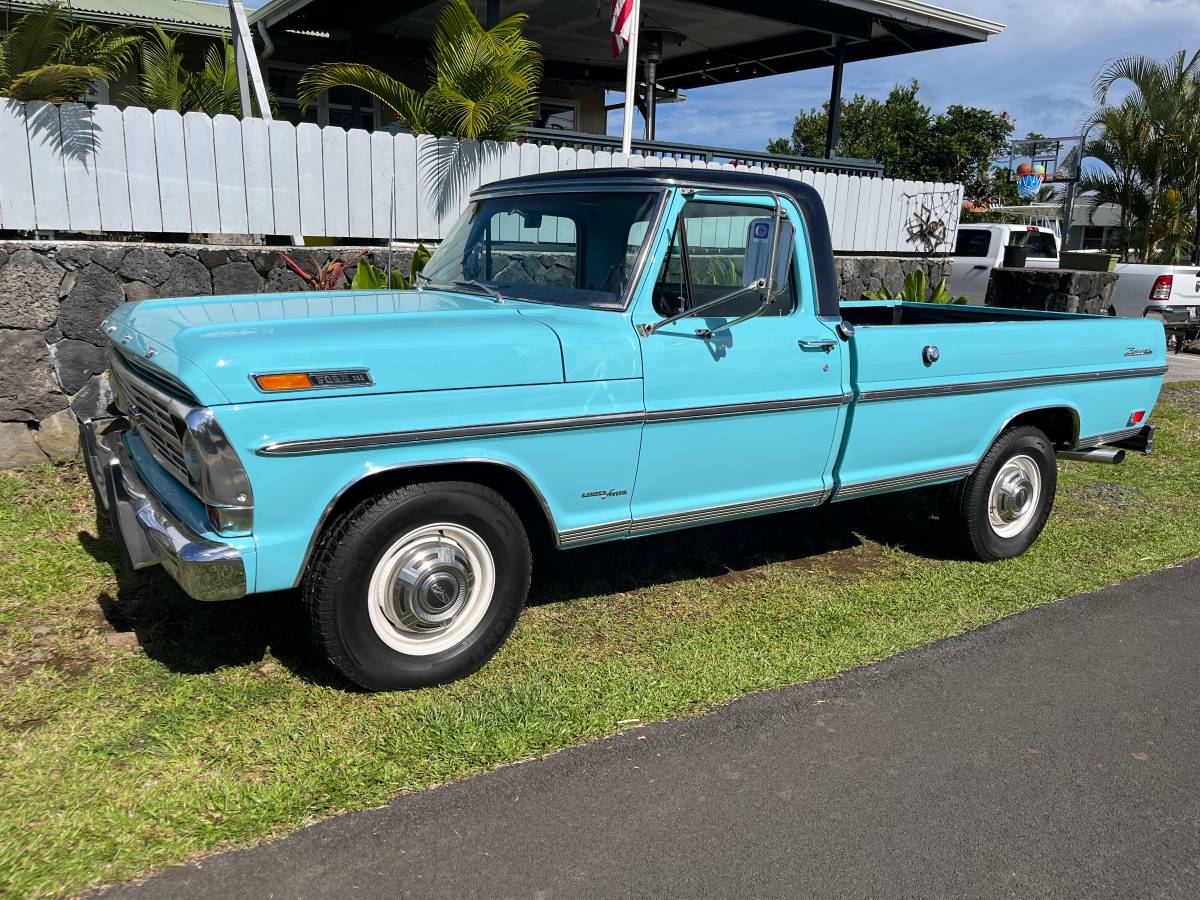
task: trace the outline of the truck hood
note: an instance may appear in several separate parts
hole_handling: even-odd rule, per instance
[[[553,328],[489,298],[440,291],[368,292],[351,291],[148,300],[123,305],[107,321],[110,338],[129,353],[145,358],[188,387],[204,405],[252,402],[296,395],[264,395],[251,380],[251,375],[278,372],[367,369],[374,384],[367,387],[321,388],[322,396],[558,383],[564,380],[561,345]]]

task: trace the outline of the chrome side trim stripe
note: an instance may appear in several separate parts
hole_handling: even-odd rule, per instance
[[[644,419],[644,412],[629,412],[441,428],[289,441],[269,444],[255,451],[261,456],[287,456],[403,445],[417,443],[460,440],[486,436],[508,436],[543,433],[577,429],[636,424],[641,424]]]
[[[552,432],[577,429],[646,424],[841,406],[851,400],[851,394],[837,394],[816,397],[650,411],[637,411],[476,425],[288,441],[267,444],[255,451],[262,456],[290,456],[431,442],[452,441],[480,437],[499,437]]]
[[[967,393],[980,393],[1026,387],[1130,378],[1154,377],[1166,374],[1167,368],[1163,366],[1054,375],[1049,375],[952,384],[925,385],[901,388],[862,391],[858,402],[875,402]]]
[[[746,415],[820,408],[836,407],[849,403],[853,396],[849,394],[836,394],[806,398],[801,398],[685,408],[648,411],[645,415],[646,422],[651,423]]]
[[[852,499],[876,493],[913,488],[960,479],[970,475],[977,466],[970,464],[864,482],[840,485],[833,496],[834,501]]]
[[[626,519],[594,526],[587,526],[558,532],[559,547],[570,547],[609,540],[626,536],[630,526],[630,519]]]
[[[1111,443],[1135,436],[1140,433],[1144,425],[1139,425],[1134,427],[1113,432],[1087,437],[1081,437],[1076,444],[1077,449],[1087,449],[1098,446]]]
[[[598,525],[559,532],[559,546],[570,547],[622,537],[635,537],[672,529],[696,526],[727,520],[818,505],[829,497],[829,490],[817,490],[752,501],[743,502]]]
[[[706,508],[632,520],[630,536],[641,535],[678,528],[694,526],[724,520],[818,505],[824,502],[830,492],[826,490],[816,490],[760,500]]]

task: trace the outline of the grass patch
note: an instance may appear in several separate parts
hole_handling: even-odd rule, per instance
[[[0,876],[0,893],[42,897],[125,879],[220,848],[257,843],[337,812],[381,804],[399,792],[416,790],[618,731],[626,724],[694,713],[751,691],[815,679],[982,625],[1003,616],[1200,555],[1200,509],[1184,486],[1200,482],[1200,386],[1168,386],[1155,420],[1162,426],[1157,454],[1116,467],[1061,465],[1060,503],[1042,540],[1023,558],[989,566],[952,559],[930,520],[931,504],[883,498],[551,556],[540,562],[530,606],[501,655],[475,677],[448,687],[404,694],[368,695],[351,691],[311,656],[292,594],[221,604],[191,604],[161,572],[122,572],[106,528],[98,529],[85,476],[70,467],[0,477]]]

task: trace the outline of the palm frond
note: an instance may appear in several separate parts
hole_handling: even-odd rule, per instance
[[[425,101],[421,94],[372,66],[350,63],[327,63],[312,67],[301,76],[299,98],[302,109],[307,109],[322,93],[333,88],[346,87],[355,88],[376,98],[391,110],[399,118],[415,130],[421,130],[420,126],[425,118]]]
[[[4,43],[8,70],[14,79],[22,73],[31,71],[51,62],[55,49],[62,44],[70,30],[70,20],[60,3],[48,3],[17,19]]]
[[[177,38],[167,33],[156,24],[152,38],[143,44],[140,55],[141,71],[138,84],[123,95],[128,103],[152,109],[181,109],[186,91],[186,80],[183,76],[183,58],[177,47]]]
[[[91,25],[74,23],[68,9],[55,2],[47,3],[18,19],[10,32],[0,43],[0,92],[17,99],[62,102],[76,100],[86,94],[96,81],[111,82],[120,77],[129,66],[141,38],[121,30],[103,30]]]
[[[18,74],[10,83],[6,93],[13,99],[25,101],[42,100],[54,103],[63,103],[73,101],[86,94],[103,74],[97,67],[59,64],[49,64]]]
[[[429,63],[430,87],[422,94],[370,66],[347,63],[326,63],[313,67],[301,77],[300,103],[306,108],[328,89],[350,87],[377,98],[414,132],[453,136],[470,140],[511,140],[532,122],[543,65],[537,45],[521,34],[528,17],[522,13],[510,16],[488,31],[482,26],[466,0],[448,0],[438,17],[433,36]]]

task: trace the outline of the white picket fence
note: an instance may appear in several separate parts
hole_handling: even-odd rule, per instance
[[[495,144],[273,121],[98,105],[27,103],[0,98],[0,229],[160,234],[164,232],[299,235],[355,238],[440,239],[465,205],[470,191],[482,184],[514,176],[573,169],[637,166],[733,168],[720,164],[516,143]],[[757,170],[802,180],[814,186],[826,203],[835,250],[865,253],[947,252],[953,245],[962,197],[960,185],[904,181],[833,173],[766,169]],[[944,225],[944,238],[938,242],[939,229],[920,226],[932,219]]]

